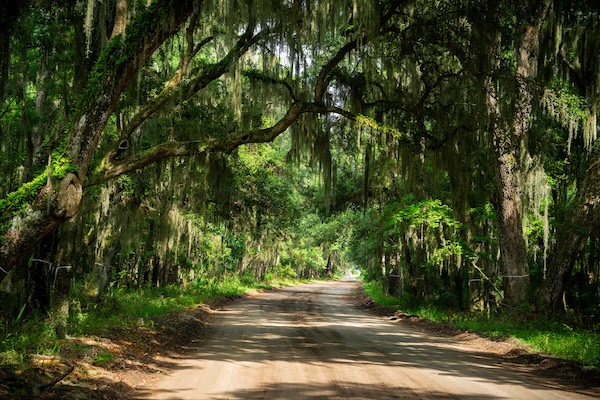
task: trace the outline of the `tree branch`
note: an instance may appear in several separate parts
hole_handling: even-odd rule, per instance
[[[47,185],[37,197],[48,201],[37,201],[29,205],[33,208],[25,217],[20,219],[15,215],[8,216],[11,220],[8,227],[3,227],[4,231],[0,243],[0,280],[4,279],[6,275],[22,257],[26,256],[40,240],[70,218],[79,207],[80,197],[69,195],[77,192],[77,188],[87,175],[89,164],[96,151],[109,117],[115,109],[122,92],[146,60],[165,40],[176,32],[192,12],[200,8],[204,0],[156,0],[139,14],[126,28],[126,35],[118,35],[109,42],[96,63],[78,108],[78,114],[65,144],[71,166],[77,169],[77,174],[68,174],[62,182],[69,185],[64,193],[69,196],[68,213],[60,211],[60,192],[56,193],[52,186]],[[76,189],[70,190],[70,185]]]
[[[358,43],[358,39],[354,39],[342,47],[337,52],[321,69],[317,78],[315,85],[315,89],[314,93],[315,97],[315,101],[321,101],[326,91],[329,80],[329,76],[331,72],[337,65],[348,53],[356,48]],[[362,39],[366,42],[366,37]]]
[[[163,143],[118,162],[108,162],[101,173],[86,182],[85,187],[97,185],[119,176],[145,167],[165,158],[181,156],[190,156],[205,153],[218,152],[229,153],[241,145],[251,143],[264,143],[272,141],[294,123],[303,113],[318,113],[323,114],[332,113],[340,115],[351,120],[356,120],[357,116],[350,112],[336,107],[323,105],[318,103],[300,102],[294,102],[283,117],[270,127],[266,128],[234,132],[224,137],[216,138],[208,138],[204,140],[181,142],[172,141]],[[204,133],[198,136],[209,136]]]
[[[181,63],[180,67],[173,77],[165,83],[162,91],[145,105],[143,109],[134,116],[131,121],[123,131],[121,135],[121,139],[128,139],[134,131],[157,111],[176,96],[184,100],[189,98],[196,93],[207,86],[210,82],[218,78],[227,72],[233,63],[239,59],[248,49],[262,37],[268,33],[268,30],[264,30],[253,36],[252,35],[255,28],[255,24],[249,24],[244,34],[242,34],[235,45],[222,60],[193,77],[181,85],[185,72],[182,68],[187,68],[187,63]],[[194,55],[205,44],[213,38],[211,36],[200,43],[193,49]]]
[[[99,58],[92,72],[81,103],[78,120],[74,125],[68,140],[70,158],[79,169],[80,178],[85,177],[90,162],[108,120],[115,108],[123,91],[146,60],[166,39],[174,34],[193,11],[201,6],[203,0],[163,0],[154,2],[136,17],[134,21],[127,26],[125,36],[119,35],[112,39]],[[148,24],[147,21],[157,21],[157,24]]]
[[[250,70],[243,70],[242,74],[251,80],[259,81],[277,85],[281,85],[286,88],[293,102],[297,102],[298,99],[291,85],[287,81],[267,75],[255,69]]]

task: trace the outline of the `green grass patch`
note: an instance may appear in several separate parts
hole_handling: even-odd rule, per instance
[[[24,364],[27,360],[28,355],[33,353],[38,354],[51,355],[60,352],[60,342],[56,336],[53,327],[38,316],[34,316],[29,319],[24,321],[0,337],[0,366],[12,366],[16,368]]]
[[[363,289],[368,296],[376,303],[383,306],[390,307],[401,307],[402,303],[400,299],[396,297],[384,294],[381,284],[379,282],[372,281],[368,282],[363,282]]]
[[[475,314],[471,315],[455,314],[448,321],[460,328],[479,333],[492,338],[515,338],[527,346],[538,352],[564,359],[578,362],[585,365],[600,367],[600,333],[580,328],[573,328],[560,321],[532,320],[526,322],[513,320],[506,317],[499,317],[495,318]]]
[[[104,296],[101,303],[95,304],[88,299],[79,311],[72,312],[79,307],[72,307],[69,326],[69,333],[77,335],[89,334],[100,335],[105,334],[107,330],[116,327],[123,327],[138,324],[141,319],[147,323],[155,317],[187,308],[218,298],[241,296],[253,288],[249,285],[243,285],[238,278],[228,278],[218,282],[214,281],[201,281],[184,286],[148,287],[137,289],[128,289],[124,288],[112,289]]]
[[[103,351],[95,356],[93,363],[95,365],[101,367],[103,367],[110,363],[113,359],[113,355],[111,352],[107,351]]]
[[[503,339],[514,338],[535,351],[563,359],[577,362],[589,366],[600,367],[600,333],[590,330],[572,327],[560,320],[551,321],[532,318],[524,321],[512,318],[508,315],[490,315],[478,313],[461,313],[442,310],[432,305],[425,305],[415,306],[411,301],[391,296],[384,295],[380,284],[376,282],[364,282],[363,287],[365,292],[375,303],[385,306],[397,308],[408,313],[439,322],[450,323],[458,328],[474,332],[482,336],[497,339]]]
[[[70,336],[83,336],[88,335],[103,336],[116,327],[121,328],[142,324],[151,330],[153,318],[173,312],[181,311],[218,298],[236,297],[257,289],[267,289],[297,284],[302,281],[296,279],[272,277],[267,281],[258,282],[242,277],[232,276],[218,281],[214,279],[202,279],[185,286],[148,287],[136,289],[117,288],[110,289],[100,299],[82,283],[74,286],[66,332]],[[5,330],[0,332],[0,366],[18,368],[25,366],[29,354],[57,354],[61,348],[61,342],[56,335],[51,314],[43,318],[36,315],[28,316],[24,319],[5,324]],[[110,362],[109,354],[100,354],[94,363],[100,365]]]

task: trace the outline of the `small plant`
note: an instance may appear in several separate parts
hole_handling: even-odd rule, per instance
[[[113,361],[113,354],[110,352],[105,350],[95,356],[93,364],[100,367],[104,367],[108,364]]]
[[[279,278],[284,280],[289,279],[297,279],[297,274],[295,270],[289,265],[285,264],[287,265],[279,265],[277,268],[276,276]]]

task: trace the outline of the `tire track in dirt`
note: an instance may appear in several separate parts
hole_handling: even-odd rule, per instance
[[[212,335],[191,352],[172,360],[174,367],[165,378],[138,392],[138,399],[313,399],[321,398],[358,399],[392,398],[399,399],[497,399],[520,398],[547,400],[568,398],[573,399],[596,398],[577,393],[578,387],[567,387],[529,374],[519,373],[505,368],[497,357],[483,351],[469,347],[452,339],[429,335],[367,313],[353,305],[349,299],[357,284],[354,280],[308,284],[257,294],[232,304],[215,318],[217,326]]]

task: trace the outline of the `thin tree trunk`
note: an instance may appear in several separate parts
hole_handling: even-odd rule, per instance
[[[46,87],[46,83],[48,80],[48,70],[47,66],[48,60],[48,55],[45,51],[40,58],[39,63],[39,67],[36,79],[36,87],[37,89],[35,106],[36,118],[33,127],[30,132],[30,136],[28,146],[29,157],[32,161],[40,146],[43,140],[43,136],[44,132],[43,128],[45,117],[45,105],[47,97]]]
[[[52,274],[58,265],[54,265],[54,256],[56,248],[55,238],[55,234],[50,234],[40,241],[29,271],[29,282],[30,286],[29,301],[33,308],[45,314],[50,309],[51,303],[51,294]]]
[[[410,248],[406,234],[402,234],[402,246],[404,250],[407,267],[408,271],[409,279],[409,284],[413,297],[416,297],[418,292],[417,291],[416,268],[413,261],[412,262],[412,257]]]
[[[425,224],[421,224],[416,227],[417,233],[416,261],[417,277],[417,296],[424,298],[426,293],[428,282],[426,277],[427,273],[425,266],[426,255],[427,251],[425,243]],[[427,196],[425,192],[425,137],[426,129],[423,115],[418,115],[418,129],[421,134],[419,141],[419,150],[417,170],[417,184],[416,189],[420,200],[425,200]]]
[[[5,95],[6,87],[8,81],[8,77],[10,61],[10,34],[4,29],[0,31],[0,102],[3,103]]]
[[[9,74],[9,70],[11,54],[10,49],[10,42],[15,24],[21,12],[21,10],[26,8],[30,0],[21,0],[19,1],[8,1],[0,3],[0,23],[1,27],[0,32],[0,105],[4,100]]]
[[[588,170],[584,179],[581,190],[573,207],[569,212],[562,227],[558,232],[556,243],[548,269],[546,277],[541,286],[538,298],[538,308],[544,312],[559,311],[562,306],[562,297],[572,273],[578,254],[592,231],[600,228],[600,156]]]
[[[399,262],[399,257],[397,245],[399,238],[396,234],[392,238],[390,248],[390,252],[388,256],[388,260],[389,264],[388,269],[389,272],[387,276],[388,280],[388,290],[390,295],[394,296],[398,296],[400,293],[400,275],[399,271],[400,267]]]

